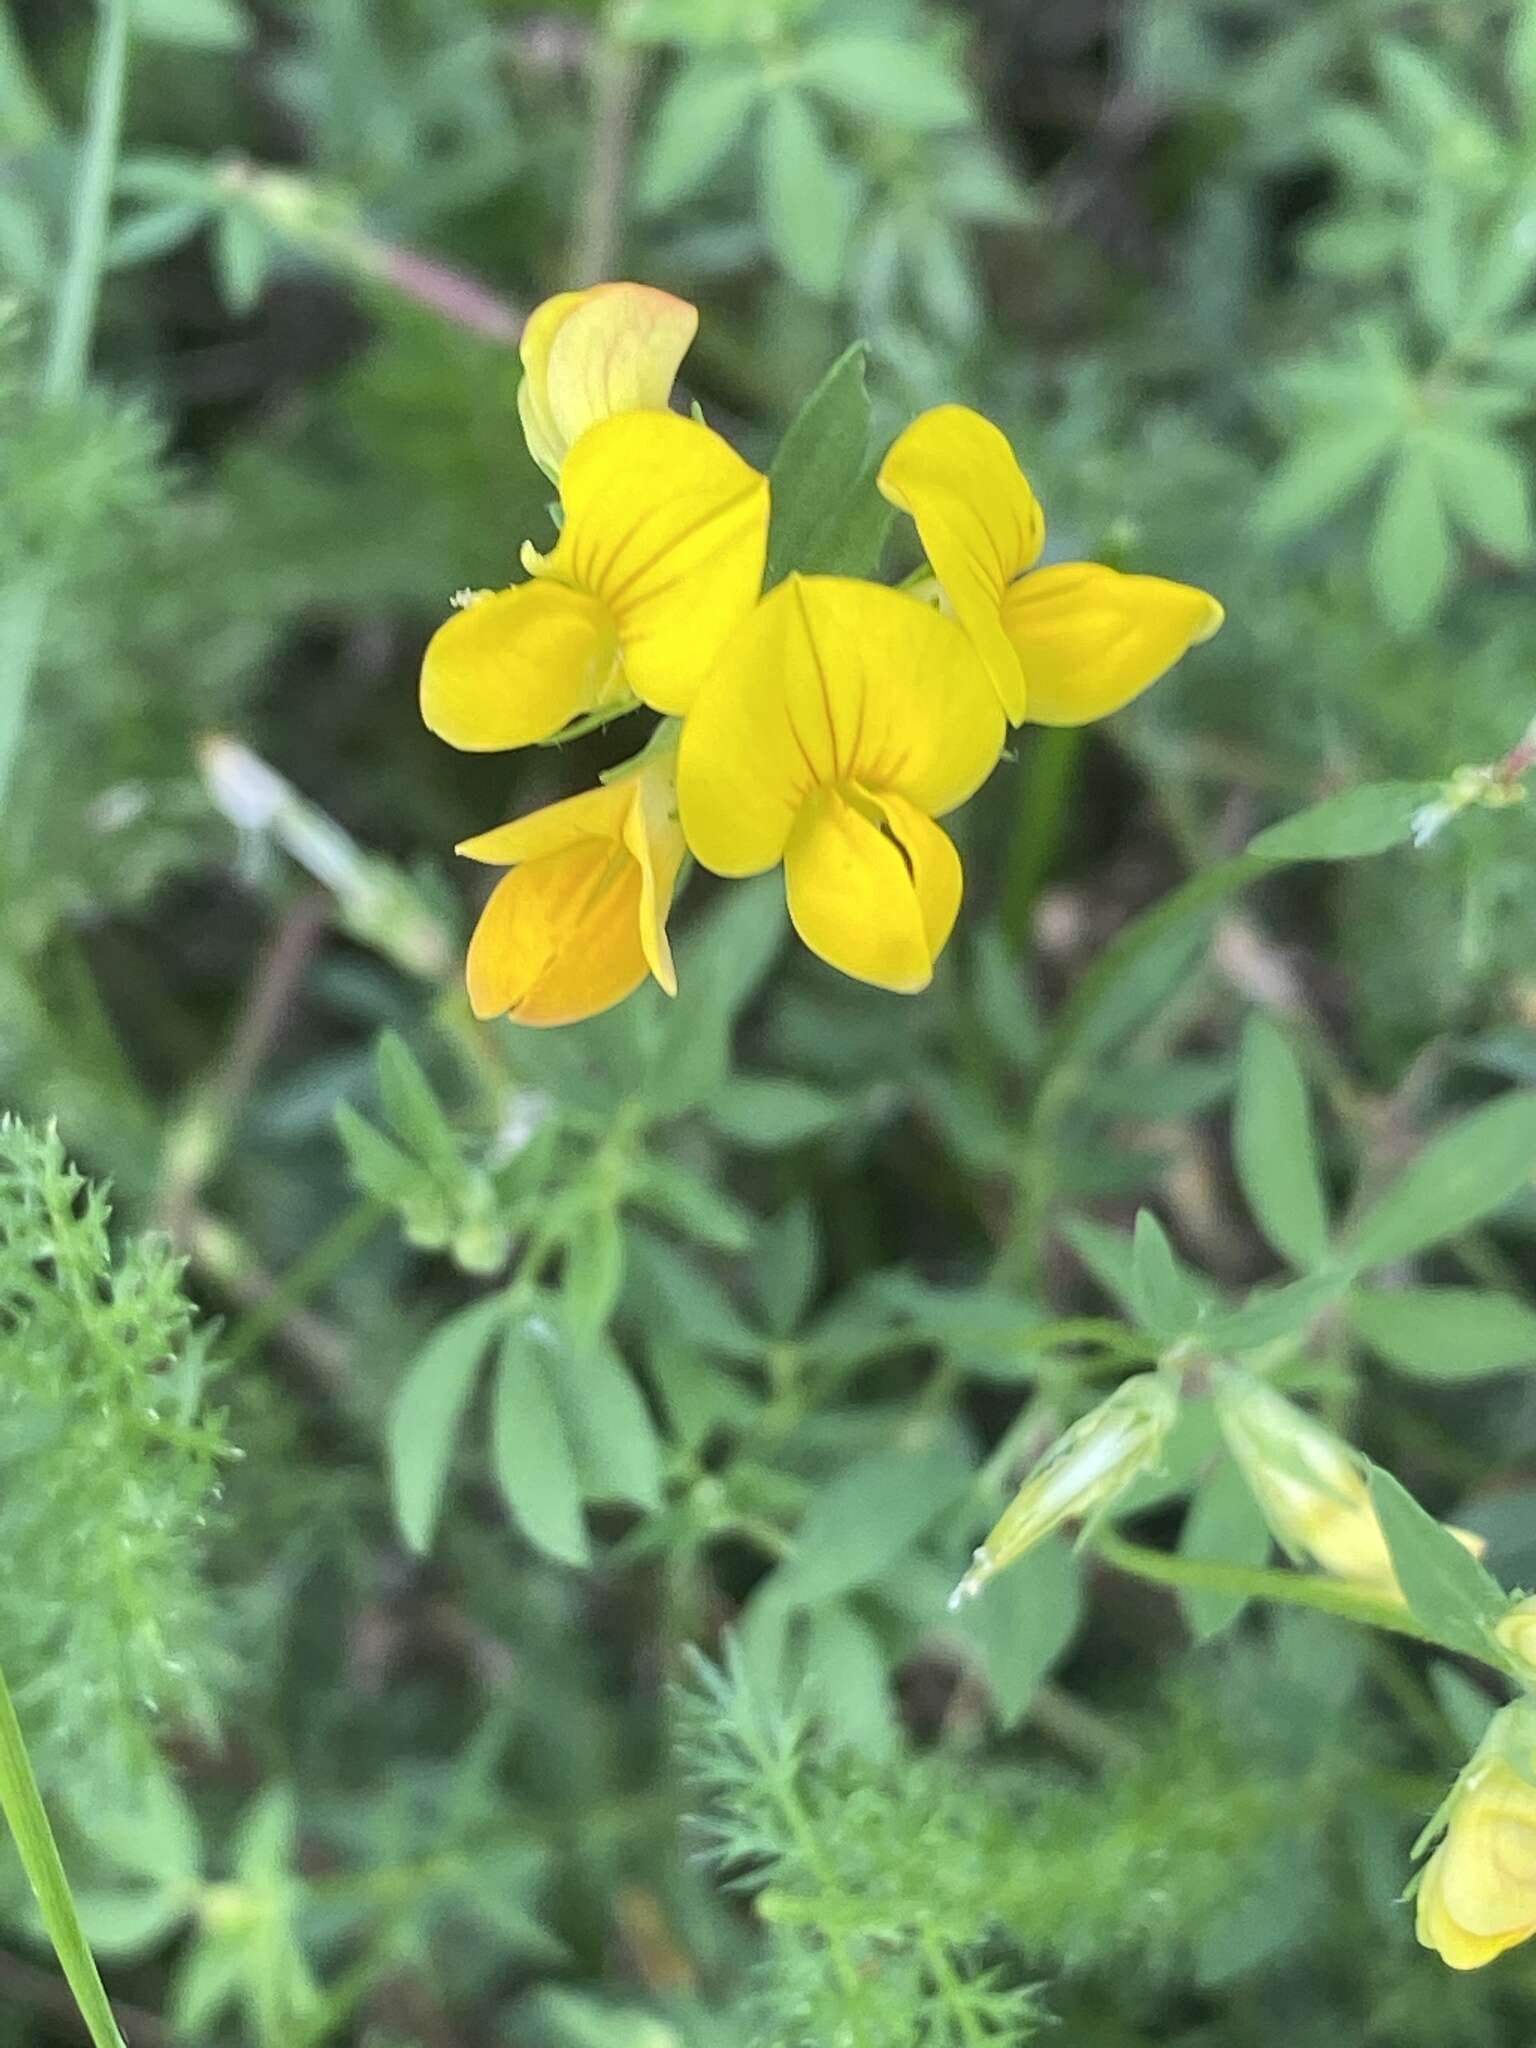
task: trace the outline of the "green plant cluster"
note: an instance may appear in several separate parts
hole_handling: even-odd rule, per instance
[[[1533,1948],[1463,1977],[1413,1943],[1409,1846],[1522,1676],[1492,1631],[1536,1571],[1536,905],[1528,808],[1536,247],[1528,223],[1536,9],[1510,0],[1164,0],[965,9],[906,0],[290,0],[110,0],[99,9],[0,3],[0,1095],[17,1113],[0,1138],[0,1655],[79,1910],[133,2048],[911,2048],[1024,2042],[1516,2048],[1536,2018]],[[1030,728],[959,824],[968,899],[931,991],[906,1001],[843,981],[791,946],[779,882],[687,883],[673,924],[682,984],[560,1033],[472,1023],[459,976],[478,897],[453,843],[589,784],[626,750],[622,726],[507,762],[451,755],[418,725],[419,654],[456,588],[501,584],[549,496],[518,435],[516,332],[546,294],[599,276],[644,278],[701,306],[682,396],[774,478],[771,574],[905,560],[870,477],[893,429],[923,404],[973,402],[1004,422],[1050,517],[1050,554],[1190,579],[1222,598],[1227,626],[1142,701],[1088,735]],[[1268,1383],[1356,1446],[1405,1601],[1285,1563],[1217,1423],[1223,1374]],[[950,1607],[972,1553],[1049,1447],[1139,1375],[1177,1391],[1159,1458]],[[130,54],[87,378],[49,394],[59,284],[78,246],[99,28],[123,13]],[[21,1874],[0,1859],[0,2042],[45,2048],[80,2038]]]

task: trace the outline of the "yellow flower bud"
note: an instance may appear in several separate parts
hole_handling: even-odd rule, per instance
[[[972,1564],[950,1598],[953,1608],[975,1595],[990,1578],[1068,1521],[1082,1520],[1123,1492],[1137,1475],[1155,1464],[1178,1411],[1178,1395],[1172,1382],[1158,1373],[1143,1373],[1124,1382],[1111,1396],[1070,1427],[1044,1454],[974,1556]]]
[[[1437,1951],[1450,1968],[1476,1969],[1536,1933],[1536,1707],[1520,1700],[1498,1714],[1453,1791],[1445,1809],[1446,1833],[1424,1868],[1417,1893],[1416,1930],[1419,1943]]]
[[[1536,1682],[1536,1596],[1529,1596],[1512,1607],[1495,1627],[1493,1633],[1500,1644],[1524,1667],[1532,1682]]]
[[[1293,1561],[1310,1560],[1324,1572],[1387,1601],[1402,1605],[1403,1598],[1387,1542],[1370,1497],[1367,1476],[1358,1452],[1301,1409],[1269,1387],[1239,1372],[1221,1374],[1215,1389],[1218,1418],[1229,1449],[1242,1470],[1274,1536]],[[1457,1528],[1451,1532],[1476,1556],[1485,1548],[1484,1540]]]

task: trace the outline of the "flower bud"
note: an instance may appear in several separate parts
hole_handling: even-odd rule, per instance
[[[1361,1455],[1314,1418],[1269,1387],[1241,1373],[1228,1371],[1218,1377],[1215,1389],[1217,1413],[1224,1438],[1247,1481],[1276,1540],[1295,1563],[1307,1558],[1323,1571],[1387,1601],[1404,1602],[1389,1548],[1372,1501]],[[1456,1528],[1451,1531],[1476,1556],[1484,1546],[1482,1540]]]
[[[971,1566],[951,1596],[952,1608],[975,1595],[989,1579],[1066,1522],[1083,1519],[1122,1493],[1134,1478],[1156,1462],[1179,1408],[1174,1383],[1158,1373],[1145,1373],[1125,1381],[1110,1397],[1071,1426],[1045,1453],[975,1555]]]
[[[1520,1699],[1497,1714],[1428,1834],[1444,1822],[1445,1834],[1422,1871],[1417,1887],[1416,1932],[1421,1945],[1435,1950],[1452,1969],[1476,1969],[1536,1933],[1536,1703]]]
[[[1530,1682],[1536,1685],[1536,1596],[1528,1596],[1511,1607],[1494,1628],[1493,1634],[1502,1647],[1509,1652]]]

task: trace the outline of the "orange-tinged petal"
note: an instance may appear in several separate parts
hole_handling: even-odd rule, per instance
[[[641,875],[637,863],[622,845],[595,840],[517,866],[496,884],[475,929],[468,952],[466,976],[471,1008],[480,1019],[506,1014],[520,1024],[546,1026],[570,1023],[610,1008],[633,992],[649,971],[640,933]]]
[[[874,792],[894,791],[929,816],[952,808],[979,787],[999,757],[1004,731],[1002,716],[975,651],[955,623],[907,596],[851,579],[790,577],[767,596],[726,646],[685,725],[679,764],[679,798],[684,829],[694,854],[715,872],[737,875],[759,872],[781,859],[802,802],[819,786],[855,782]]]
[[[1001,622],[1000,611],[1006,587],[1038,559],[1045,537],[1044,516],[1005,436],[990,422],[968,408],[948,404],[923,413],[896,439],[879,472],[878,485],[888,500],[913,518],[930,564],[957,619],[975,644],[1009,719],[1016,724],[1025,716],[1026,682]]]
[[[1115,712],[1161,677],[1191,646],[1212,636],[1225,617],[1218,601],[1198,588],[1152,576],[1124,574],[1095,563],[1049,565],[1023,577],[1005,593],[1002,624],[1024,673],[1028,720],[1047,725],[1076,726]]]
[[[696,334],[699,314],[691,304],[648,286],[620,281],[558,295],[537,308],[527,323],[520,348],[525,372],[517,398],[529,450],[551,477],[558,477],[568,451],[590,426],[631,410],[666,409],[681,361]]]
[[[845,974],[896,992],[914,993],[929,985],[934,957],[924,925],[923,908],[902,850],[865,807],[834,788],[823,788],[812,794],[798,815],[785,854],[786,894],[791,921],[809,949]]]
[[[552,736],[573,718],[623,693],[613,621],[594,597],[546,579],[479,597],[447,620],[432,637],[423,660],[420,687],[421,716],[429,729],[455,747],[469,751],[497,751],[531,744]]]
[[[598,598],[616,624],[628,683],[645,702],[664,712],[686,713],[729,634],[746,618],[760,593],[766,554],[769,505],[769,483],[707,426],[666,412],[632,412],[593,426],[571,451],[560,479],[565,522],[559,542],[540,569]]]

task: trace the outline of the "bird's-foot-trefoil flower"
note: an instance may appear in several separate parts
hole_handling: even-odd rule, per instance
[[[1443,1835],[1417,1880],[1416,1927],[1418,1941],[1458,1971],[1478,1968],[1536,1933],[1536,1701],[1520,1699],[1498,1712],[1448,1798],[1415,1848],[1418,1854],[1444,1829]]]
[[[965,406],[945,405],[921,414],[894,442],[879,472],[879,488],[889,501],[912,517],[943,598],[980,652],[1009,721],[1072,726],[1099,719],[1121,708],[1164,674],[1191,646],[1212,636],[1224,619],[1217,599],[1192,586],[1081,561],[1036,568],[1045,540],[1045,518],[1004,434]]]
[[[850,976],[902,993],[924,988],[955,921],[962,893],[961,866],[954,845],[934,820],[962,803],[984,781],[999,757],[1004,731],[1000,710],[973,647],[954,623],[908,596],[848,578],[791,576],[768,595],[726,647],[686,720],[679,758],[679,807],[688,846],[703,865],[724,876],[748,876],[784,863],[790,918],[809,949]]]
[[[1241,1469],[1275,1539],[1293,1562],[1310,1561],[1324,1572],[1382,1600],[1401,1605],[1404,1600],[1386,1538],[1371,1498],[1367,1473],[1359,1453],[1291,1401],[1247,1374],[1227,1368],[1214,1378],[1216,1413],[1226,1444]],[[1477,1556],[1485,1546],[1481,1539],[1453,1527],[1450,1532]]]
[[[1128,1378],[1108,1398],[1071,1426],[1044,1454],[974,1556],[971,1566],[950,1596],[953,1609],[975,1595],[995,1575],[1068,1521],[1084,1521],[1121,1494],[1137,1475],[1156,1465],[1179,1409],[1177,1385],[1165,1373],[1149,1372]]]
[[[524,329],[519,349],[524,371],[518,392],[518,409],[530,455],[557,482],[566,455],[588,428],[604,419],[630,411],[667,410],[677,372],[698,328],[697,308],[661,290],[635,283],[611,282],[556,295],[535,308]]]
[[[602,785],[465,841],[456,850],[471,859],[510,869],[494,887],[472,937],[467,958],[467,985],[472,1010],[480,1018],[508,1015],[517,1023],[548,1027],[595,1015],[628,997],[650,973],[670,995],[677,990],[666,925],[684,847],[676,813],[675,738],[612,775]]]
[[[750,611],[760,591],[765,559],[769,508],[768,481],[703,424],[663,411],[632,411],[591,425],[567,455],[560,475],[564,521],[555,547],[543,556],[525,544],[523,560],[530,582],[474,596],[437,630],[427,649],[421,674],[421,709],[427,726],[450,744],[468,751],[501,751],[546,740],[582,714],[638,699],[665,713],[685,712],[728,636]]]
[[[1536,1596],[1528,1596],[1514,1603],[1493,1628],[1493,1634],[1498,1643],[1509,1655],[1528,1689],[1536,1691]]]

